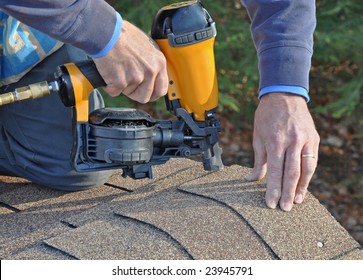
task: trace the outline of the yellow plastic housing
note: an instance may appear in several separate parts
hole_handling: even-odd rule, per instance
[[[84,75],[75,64],[71,63],[63,65],[67,68],[72,84],[74,93],[75,101],[75,109],[77,116],[76,115],[77,122],[88,122],[89,116],[89,96],[94,88],[87,78]]]
[[[156,40],[161,50],[164,54],[167,60],[169,83],[168,96],[169,100],[175,100],[179,99],[180,105],[189,113],[193,114],[195,120],[200,121],[206,121],[205,113],[218,107],[218,88],[214,54],[214,43],[215,37],[207,40],[186,46],[174,47],[170,46],[168,39],[160,39]]]

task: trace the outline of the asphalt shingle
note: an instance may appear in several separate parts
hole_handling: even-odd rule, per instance
[[[179,192],[174,189],[151,196],[141,201],[131,201],[128,203],[120,204],[115,209],[115,213],[139,221],[149,224],[167,233],[180,243],[191,256],[195,259],[271,259],[274,257],[272,252],[264,246],[263,240],[251,231],[247,224],[233,212],[227,208],[213,201]]]
[[[59,222],[55,222],[49,221],[49,223],[40,229],[32,228],[20,235],[16,235],[13,239],[7,237],[6,241],[0,243],[0,259],[53,259],[55,258],[68,259],[68,256],[63,254],[54,254],[54,250],[49,250],[49,248],[43,248],[43,241],[48,238],[62,234],[70,230],[70,228],[63,224]],[[44,257],[39,258],[41,253]],[[17,222],[21,224],[21,221]]]
[[[166,234],[161,231],[155,231],[146,224],[140,222],[136,223],[127,219],[118,219],[116,218],[111,221],[95,221],[56,237],[46,240],[45,243],[66,253],[78,259],[91,259],[95,260],[112,259],[189,259],[188,254],[181,247]]]
[[[11,259],[16,260],[74,260],[75,258],[71,256],[49,246],[45,244],[40,244],[19,252],[12,255]]]
[[[246,182],[242,179],[249,173],[250,169],[238,166],[228,167],[219,172],[205,172],[200,162],[184,159],[172,159],[166,164],[154,167],[154,179],[133,180],[129,178],[123,178],[116,174],[103,186],[81,192],[67,193],[43,188],[23,179],[0,176],[0,259],[359,259],[363,260],[363,253],[359,250],[359,246],[314,197],[309,194],[304,204],[296,206],[288,214],[280,210],[267,209],[264,203],[265,182]]]
[[[210,198],[220,202],[233,209],[243,217],[277,255],[280,259],[332,259],[349,252],[360,247],[358,243],[350,237],[348,233],[312,195],[308,194],[304,203],[300,205],[296,205],[291,212],[286,212],[279,210],[274,211],[266,207],[264,200],[265,185],[241,180],[241,174],[245,174],[245,168],[238,166],[233,166],[221,172],[213,173],[208,176],[187,183],[180,187],[181,190],[198,195]]]
[[[68,229],[69,227],[63,225],[63,221],[68,217],[84,211],[95,206],[106,202],[117,196],[122,196],[125,192],[118,189],[106,186],[73,193],[63,192],[42,187],[23,180],[19,178],[6,177],[7,184],[1,184],[0,187],[0,202],[9,208],[3,207],[6,211],[1,211],[0,244],[0,258],[4,258],[22,248],[42,242],[43,239],[62,232],[64,228]],[[52,230],[62,228],[58,233]],[[5,188],[7,191],[1,191]]]
[[[155,178],[152,180],[146,179],[138,180],[134,180],[130,178],[125,178],[118,176],[110,178],[109,183],[118,187],[124,187],[133,191],[123,196],[118,196],[108,203],[104,203],[76,215],[71,216],[65,219],[68,223],[77,226],[85,225],[84,223],[106,218],[110,216],[114,208],[124,201],[132,201],[134,200],[141,201],[145,198],[151,195],[161,191],[174,188],[186,182],[205,175],[208,174],[201,165],[201,163],[189,160],[179,160],[171,159],[167,164],[155,166],[154,171]]]

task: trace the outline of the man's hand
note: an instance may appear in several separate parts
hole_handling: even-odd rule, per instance
[[[266,205],[271,208],[276,208],[278,203],[283,211],[290,211],[294,203],[302,203],[305,197],[309,183],[316,169],[318,157],[318,150],[320,138],[315,128],[313,120],[309,112],[305,99],[299,96],[283,93],[271,93],[262,97],[258,107],[255,113],[253,144],[255,155],[255,161],[253,171],[246,179],[251,181],[262,179],[267,174]]]
[[[105,81],[107,85],[104,89],[110,96],[117,96],[122,93],[132,99],[141,103],[146,103],[157,99],[167,93],[168,85],[168,80],[166,66],[166,61],[164,56],[154,41],[139,29],[130,23],[124,20],[121,35],[113,49],[103,57],[94,60],[98,70]]]

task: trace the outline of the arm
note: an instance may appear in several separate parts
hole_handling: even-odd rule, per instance
[[[102,51],[112,38],[114,32],[120,33],[120,29],[116,31],[117,14],[115,10],[104,1],[70,0],[50,0],[44,1],[22,0],[10,0],[6,1],[0,1],[0,8],[5,12],[27,25],[32,27],[58,40],[75,46],[83,50],[88,54],[96,54]],[[123,23],[119,19],[119,26]],[[93,41],[88,39],[93,37]]]
[[[253,145],[255,153],[255,162],[253,170],[247,180],[257,180],[267,175],[266,205],[274,209],[279,203],[282,210],[290,211],[294,203],[301,203],[304,199],[308,186],[316,167],[318,154],[319,137],[306,104],[308,98],[309,80],[313,42],[313,34],[315,26],[315,0],[282,0],[278,1],[246,0],[242,2],[246,7],[252,22],[251,29],[259,60],[260,82],[260,102],[255,114]],[[313,154],[314,158],[302,157],[303,154]]]
[[[253,39],[259,59],[260,83],[260,89],[274,85],[282,85],[299,86],[308,90],[309,86],[309,74],[311,63],[311,58],[313,51],[313,33],[316,25],[315,14],[315,0],[276,0],[272,1],[256,0],[242,0],[252,21],[251,28]]]
[[[167,93],[167,78],[165,57],[143,32],[123,19],[109,4],[102,0],[45,0],[41,1],[27,0],[9,0],[0,2],[0,9],[11,15],[26,24],[60,41],[70,44],[83,50],[93,58],[101,75],[107,83],[105,90],[114,97],[122,92],[131,98],[143,103],[153,100]]]

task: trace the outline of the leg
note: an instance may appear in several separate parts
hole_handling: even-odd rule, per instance
[[[0,174],[22,177],[30,180],[38,184],[53,188],[72,191],[79,190],[103,184],[113,172],[107,171],[77,173],[70,166],[70,154],[72,143],[71,109],[64,107],[56,93],[41,99],[24,101],[0,107]],[[83,52],[70,46],[65,46],[39,64],[19,82],[6,87],[2,92],[9,91],[21,86],[45,80],[49,81],[54,80],[53,74],[57,66],[61,64],[83,60],[87,58]],[[104,106],[102,98],[97,90],[90,95],[90,111]]]

